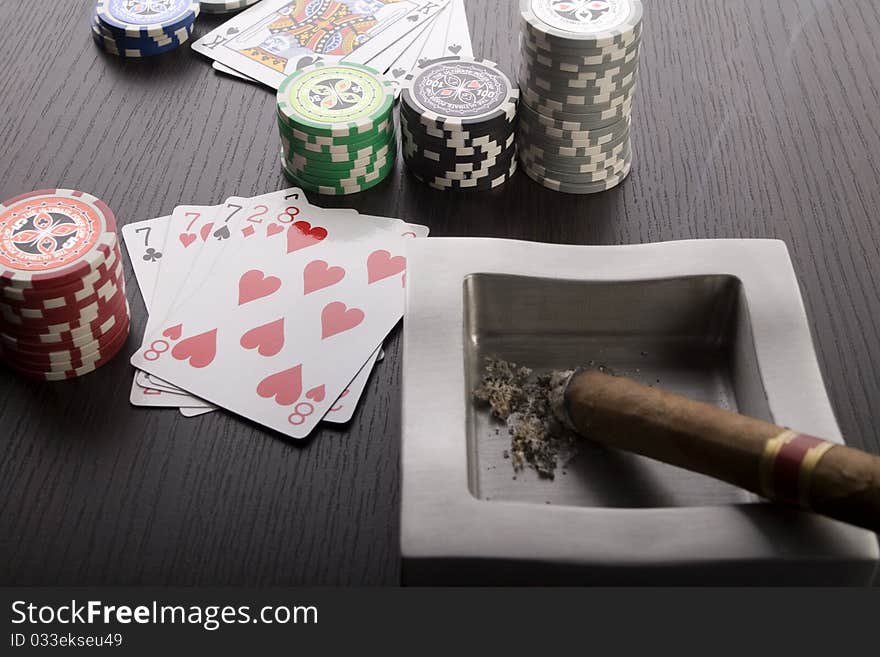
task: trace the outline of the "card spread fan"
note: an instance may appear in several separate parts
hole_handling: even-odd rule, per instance
[[[381,351],[382,340],[402,317],[407,240],[428,236],[427,228],[395,219],[362,215],[353,210],[323,209],[309,203],[300,189],[293,188],[251,198],[233,197],[216,206],[178,206],[171,215],[127,225],[122,230],[149,317],[142,346],[131,359],[136,368],[130,399],[137,406],[178,408],[188,418],[224,408],[295,438],[305,438],[319,422],[340,423],[350,421]]]

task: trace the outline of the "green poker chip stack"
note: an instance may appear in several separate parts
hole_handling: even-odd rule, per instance
[[[281,155],[284,174],[293,183],[306,190],[329,195],[344,195],[366,190],[380,183],[393,169],[397,152],[393,116],[394,86],[375,70],[358,64],[320,62],[289,75],[282,83],[277,93],[277,117],[281,140]]]

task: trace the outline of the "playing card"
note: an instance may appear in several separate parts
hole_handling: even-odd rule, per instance
[[[302,219],[259,241],[235,240],[232,254],[193,295],[186,296],[132,358],[133,365],[207,400],[296,438],[304,438],[331,408],[377,346],[402,316],[405,275],[405,239],[392,222],[382,229],[362,217],[338,213],[317,224]]]
[[[158,218],[125,225],[122,229],[123,240],[128,251],[133,268],[145,306],[149,309],[161,265],[165,240],[171,216],[164,216]]]
[[[187,279],[188,274],[203,255],[205,245],[214,245],[227,237],[228,230],[223,233],[221,228],[215,228],[216,218],[223,206],[183,205],[175,208],[171,216],[162,249],[162,265],[154,282],[153,294],[149,304],[150,317],[148,321],[148,331],[151,322],[159,321],[174,304],[182,290],[179,283]]]
[[[184,393],[181,390],[153,377],[147,373],[137,370],[134,379],[137,385],[143,388],[150,388],[169,391],[169,392]]]
[[[154,324],[174,305],[181,290],[180,281],[184,280],[201,256],[203,245],[222,238],[222,232],[215,235],[214,218],[221,206],[178,206],[165,224],[164,238],[160,253],[161,268],[149,270],[143,281],[137,276],[149,315],[145,332],[149,332]],[[143,390],[183,394],[180,390],[161,381],[145,381],[142,374],[136,373],[129,400],[137,406],[148,400]],[[199,406],[205,405],[200,400],[189,397],[183,400],[178,396],[164,398],[172,405],[181,401],[186,405]],[[151,229],[158,235],[159,225],[155,221]],[[152,288],[152,294],[146,294]]]
[[[165,241],[171,217],[167,216],[123,226],[122,233],[145,306],[149,310],[161,266]],[[193,404],[206,405],[178,389],[152,385],[150,381],[141,382],[136,373],[132,385],[130,396],[131,403],[138,406],[163,407],[172,407]]]
[[[168,259],[163,251],[174,215],[127,225],[122,230],[148,312],[154,297],[160,264]],[[178,266],[167,270],[178,272],[164,277],[167,285],[172,286],[176,299],[184,289],[174,278],[186,272],[191,281],[197,279],[190,273],[199,268],[198,262],[211,263],[211,259],[200,261],[199,255],[189,249],[200,247],[209,239],[208,233],[223,227],[216,220],[214,209],[201,206],[180,206],[174,226],[179,246],[169,245],[169,249],[177,248],[183,255]],[[131,394],[132,404],[143,406],[178,406],[183,415],[191,417],[212,411],[216,407],[184,393],[178,388],[146,372],[137,371]],[[379,348],[362,367],[322,420],[329,422],[348,422],[351,418],[376,360],[385,356]],[[252,215],[266,216],[266,210],[258,204],[247,207],[241,204],[245,200],[232,197],[224,205],[229,211],[226,216],[233,217],[247,208],[252,213],[240,216],[245,218],[246,227],[255,223]],[[384,225],[392,222],[406,229],[402,231],[407,237],[427,236],[428,230],[423,226],[402,223],[398,220],[381,217],[364,216],[364,221],[374,221]],[[284,190],[259,198],[265,200],[299,197],[299,190]],[[235,233],[230,229],[228,238],[223,231],[213,239],[230,240]],[[301,208],[310,208],[310,212],[324,211],[308,205],[307,200],[301,199]],[[331,210],[326,212],[356,214],[354,210]],[[241,233],[243,239],[253,231]],[[291,210],[285,207],[285,212],[289,214]]]
[[[417,237],[427,236],[427,228],[395,219],[358,214],[354,209],[324,209],[311,205],[300,188],[289,188],[250,198],[231,197],[223,204],[212,209],[201,206],[177,206],[171,222],[178,228],[169,232],[167,251],[179,254],[162,271],[157,285],[173,286],[177,293],[170,297],[163,295],[162,304],[156,305],[146,332],[150,333],[174,304],[197,291],[215,267],[225,266],[225,257],[233,258],[235,254],[226,254],[233,244],[237,250],[239,242],[253,241],[261,245],[266,240],[276,240],[285,227],[301,221],[312,221],[335,216],[361,217],[363,223],[373,223],[386,230],[405,232],[408,236]],[[210,239],[204,240],[202,248],[189,259],[184,255],[188,243],[198,243],[196,236],[210,235]]]
[[[217,61],[212,62],[212,68],[221,73],[250,82],[259,82],[252,78],[228,66]]]
[[[432,19],[448,4],[450,0],[429,0],[412,9],[404,18],[395,22],[350,53],[342,57],[342,61],[352,63],[368,64],[384,51]]]
[[[155,285],[159,293],[154,292],[145,334],[149,334],[179,299],[198,288],[222,252],[224,245],[235,236],[250,240],[258,233],[258,228],[268,217],[278,215],[279,221],[289,221],[309,205],[301,190],[293,188],[251,198],[231,197],[221,206],[178,206],[171,216],[171,226],[166,235],[165,242],[166,262]],[[175,387],[166,385],[160,380],[153,380],[148,385],[157,389],[181,392]],[[236,226],[234,236],[231,226],[234,222]],[[136,382],[143,384],[142,380],[136,377]]]
[[[190,418],[206,414],[211,412],[216,409],[213,406],[208,408],[196,408],[182,407],[179,409],[181,414],[185,417]]]
[[[417,66],[433,59],[449,56],[473,56],[469,29],[463,0],[450,0],[449,4],[443,8],[431,22],[429,27],[421,32],[413,42],[388,68],[386,73],[390,79],[399,85]]]
[[[257,198],[268,203],[248,203],[245,199],[229,198],[224,206],[228,211],[223,215],[230,218],[239,213],[245,227],[241,230],[226,230],[215,237],[229,240],[239,233],[243,239],[253,236],[254,232],[251,228],[267,216],[273,216],[281,222],[288,221],[300,210],[312,216],[317,212],[326,212],[318,208],[313,208],[303,198],[297,208],[286,205],[290,197],[300,200],[299,190],[284,190]],[[192,417],[199,407],[208,411],[213,407],[199,400],[178,394],[181,390],[145,372],[138,372],[136,379],[139,388],[133,387],[132,401],[142,405],[173,405],[189,407],[181,413]],[[177,210],[178,219],[174,225],[177,232],[178,251],[185,252],[193,245],[206,243],[205,236],[222,228],[222,223],[217,221],[216,214],[201,206],[183,206]],[[136,257],[135,245],[145,252],[151,244],[163,242],[163,235],[167,233],[173,216],[131,225],[125,229],[132,256]],[[349,420],[365,386],[375,358],[371,358],[343,393],[344,402],[337,403],[324,419],[329,422],[345,422]],[[149,287],[154,286],[157,276],[145,274],[143,263],[152,262],[165,256],[157,249],[153,248],[144,259],[136,260],[136,274],[142,282],[142,293],[152,298]],[[212,259],[199,260],[199,256],[191,255],[186,259],[181,258],[184,267],[177,266],[178,276],[186,272],[190,282],[199,280],[198,263],[211,263]],[[427,236],[426,227],[404,224],[400,221],[381,217],[365,217],[363,221],[372,221],[401,226],[409,236]],[[177,291],[177,295],[188,293],[187,287],[174,280],[172,274],[164,280]],[[269,210],[272,200],[283,201],[282,206]],[[356,215],[352,210],[333,210],[328,212]],[[131,236],[138,236],[134,241]]]
[[[384,353],[380,347],[363,366],[322,420],[331,423],[344,423],[350,420],[363,393],[376,360],[384,358]],[[363,222],[373,221],[390,229],[396,226],[403,237],[411,238],[416,237],[427,237],[429,229],[422,225],[404,223],[397,219],[367,215],[361,215]],[[179,388],[172,386],[159,379],[145,372],[139,371],[137,375],[138,384],[152,389],[167,390],[171,392],[181,392]],[[187,402],[187,408],[181,408],[181,414],[192,418],[199,407]],[[356,214],[355,210],[325,210],[321,212],[333,214],[337,213]],[[311,206],[309,216],[313,217],[316,211],[322,210]],[[207,404],[207,412],[216,408]]]
[[[451,0],[450,5],[452,13],[445,39],[445,51],[437,57],[450,56],[454,56],[473,57],[473,52],[468,20],[465,8],[465,0]]]
[[[451,1],[443,10],[434,23],[428,38],[423,44],[422,48],[414,60],[411,56],[406,59],[410,63],[410,68],[417,63],[422,63],[429,60],[443,56],[447,35],[449,31],[454,12],[453,2]]]
[[[192,49],[276,90],[285,77],[294,71],[319,61],[335,61],[362,47],[406,16],[414,9],[430,4],[432,0],[318,0],[311,2],[296,0],[265,0],[234,17],[195,42]]]
[[[430,33],[432,24],[436,21],[441,12],[436,15],[426,20],[419,26],[400,38],[366,63],[367,65],[383,74],[406,52],[412,49],[417,50],[421,50],[422,37],[426,36]]]
[[[174,407],[181,408],[191,408],[186,405],[190,400],[196,399],[185,393],[179,394],[152,388],[142,388],[137,385],[133,386],[131,396],[132,404],[141,407],[156,407],[169,408]],[[197,410],[202,410],[205,412],[211,412],[215,407],[203,404],[202,406],[192,407]],[[139,391],[139,395],[135,397],[135,390]]]
[[[449,4],[445,9],[432,30],[430,35],[419,54],[417,61],[412,63],[409,68],[413,68],[415,64],[423,64],[434,59],[452,56],[473,56],[469,29],[463,0],[450,0]]]
[[[135,403],[134,386],[132,392],[132,403],[139,406],[179,406],[183,415],[190,417],[195,415],[194,410],[209,412],[217,409],[211,404],[205,403],[145,372],[137,370],[136,383],[140,393]],[[377,349],[342,393],[337,401],[321,420],[332,423],[344,423],[350,420],[362,395],[372,370],[380,355],[381,349]]]
[[[143,371],[137,371],[135,377],[135,384],[143,388],[147,388],[165,391],[178,394],[187,394],[175,386],[173,386]],[[211,406],[202,402],[200,402],[195,405],[204,406]]]
[[[342,393],[339,398],[321,420],[330,423],[345,423],[351,420],[368,381],[373,368],[381,355],[384,359],[384,352],[378,348]],[[180,404],[180,413],[186,417],[193,417],[214,411],[216,407],[209,404],[203,404],[199,406],[187,406],[184,402]],[[157,395],[157,389],[148,387],[149,395]],[[146,403],[138,405],[147,405],[166,406],[169,404],[152,404]],[[148,378],[152,375],[138,371]],[[190,396],[185,395],[189,399],[196,399]]]
[[[354,379],[350,382],[324,416],[321,421],[336,423],[345,423],[351,420],[381,351],[381,347],[376,349],[365,364],[360,369]]]
[[[123,230],[149,314],[145,335],[164,316],[182,294],[191,292],[201,280],[197,265],[209,269],[219,252],[219,246],[233,236],[228,223],[239,216],[244,218],[242,234],[246,238],[254,234],[256,226],[269,209],[258,200],[294,199],[308,205],[301,190],[291,189],[249,199],[231,198],[220,206],[178,206],[171,216],[127,226]],[[131,402],[136,405],[168,406],[213,407],[187,395],[177,388],[139,371],[135,376],[130,395]],[[161,251],[152,245],[162,243]],[[201,250],[207,244],[211,246],[206,251]]]
[[[468,26],[468,21],[464,6],[464,0],[449,0],[450,15],[443,41],[437,43],[433,43],[430,51],[423,54],[435,59],[439,57],[474,57],[474,51],[471,42],[471,32]]]
[[[415,67],[418,61],[422,60],[421,54],[430,40],[437,38],[441,40],[445,39],[447,24],[451,5],[447,5],[418,35],[418,37],[404,53],[386,70],[386,76],[398,86],[403,82],[405,78]],[[440,37],[435,36],[439,31]]]

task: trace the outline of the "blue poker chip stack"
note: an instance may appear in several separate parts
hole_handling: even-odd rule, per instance
[[[95,42],[107,52],[125,58],[140,58],[158,55],[175,49],[188,40],[192,33],[193,27],[200,10],[200,2],[196,0],[168,0],[135,2],[131,0],[97,0],[93,13],[90,27]]]

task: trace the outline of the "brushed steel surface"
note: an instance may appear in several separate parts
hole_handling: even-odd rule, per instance
[[[477,387],[487,356],[498,356],[541,372],[593,364],[611,367],[616,373],[728,409],[769,420],[769,412],[754,358],[734,363],[740,354],[755,354],[741,282],[733,276],[707,276],[625,282],[568,281],[495,274],[471,274],[464,281],[466,395]],[[640,456],[609,449],[583,441],[571,460],[561,465],[554,480],[542,478],[531,468],[515,473],[504,453],[511,445],[505,424],[491,418],[487,409],[469,405],[468,410],[469,486],[473,496],[490,501],[504,500],[585,506],[632,507],[692,506],[756,501],[757,497],[732,485]],[[737,388],[754,392],[739,402]]]
[[[431,238],[412,242],[408,256],[407,309],[404,331],[401,478],[401,545],[406,583],[653,583],[657,582],[870,583],[879,554],[873,533],[816,515],[756,501],[754,497],[703,477],[620,454],[583,453],[577,465],[552,483],[512,477],[509,462],[500,462],[501,440],[473,404],[470,396],[484,356],[490,353],[540,367],[565,367],[593,359],[674,390],[843,443],[822,381],[798,284],[784,243],[774,240],[698,240],[627,246],[568,246],[488,239]]]

